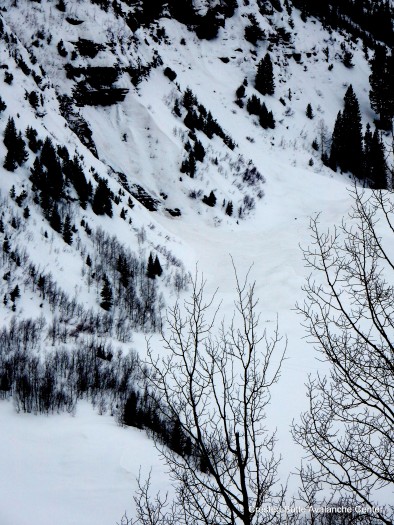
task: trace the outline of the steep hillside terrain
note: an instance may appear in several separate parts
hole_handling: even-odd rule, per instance
[[[337,223],[350,207],[348,189],[354,182],[366,186],[377,183],[372,175],[334,172],[329,166],[331,138],[339,110],[343,112],[345,94],[351,85],[359,103],[362,134],[381,117],[371,108],[369,79],[374,50],[359,38],[320,22],[311,8],[287,2],[195,2],[191,12],[176,2],[161,3],[72,0],[3,0],[0,12],[0,240],[2,245],[0,276],[0,385],[1,443],[0,522],[5,525],[53,523],[99,525],[119,521],[126,505],[129,509],[139,465],[155,466],[155,486],[166,487],[168,482],[153,445],[143,430],[117,427],[118,422],[153,430],[166,442],[175,422],[157,423],[152,415],[138,364],[146,352],[145,336],[159,350],[164,309],[189,293],[190,275],[198,265],[211,292],[218,288],[224,314],[231,315],[234,281],[231,256],[241,275],[253,264],[263,319],[262,329],[274,327],[277,314],[281,332],[289,337],[288,354],[281,381],[274,389],[270,420],[278,429],[278,449],[285,455],[280,472],[284,479],[297,468],[302,452],[290,441],[289,424],[304,406],[304,384],[307,374],[320,366],[306,343],[294,309],[307,273],[298,244],[309,244],[309,218],[320,211],[323,224]],[[387,160],[385,187],[391,189],[392,145],[388,129],[375,132]],[[135,395],[142,413],[138,422],[127,420],[127,402]],[[255,76],[269,62],[262,81],[273,89],[262,87]],[[85,400],[91,400],[99,416],[92,413]],[[101,473],[95,465],[105,457]]]

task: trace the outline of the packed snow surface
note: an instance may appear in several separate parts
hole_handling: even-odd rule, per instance
[[[333,40],[317,21],[304,24],[294,10],[294,47],[304,55],[301,64],[287,58],[278,47],[272,53],[277,89],[274,97],[261,97],[276,118],[276,130],[263,130],[248,113],[234,104],[235,91],[246,77],[248,81],[247,95],[257,94],[252,86],[257,62],[267,53],[266,41],[257,48],[257,58],[250,54],[250,45],[243,38],[246,7],[242,7],[212,42],[202,41],[175,21],[163,20],[169,42],[158,47],[164,65],[176,71],[180,91],[157,68],[135,89],[124,74],[118,84],[130,90],[123,104],[107,108],[86,107],[80,110],[91,126],[99,160],[80,144],[61,116],[52,89],[70,90],[54,46],[52,54],[44,48],[35,50],[49,77],[59,83],[45,90],[46,112],[35,124],[42,138],[49,132],[55,141],[83,154],[88,166],[93,166],[101,176],[122,171],[130,184],[139,183],[161,202],[160,211],[151,213],[135,201],[132,226],[119,218],[120,205],[114,208],[114,219],[79,213],[78,220],[88,217],[90,224],[117,235],[120,241],[147,258],[150,249],[163,245],[181,261],[187,271],[194,273],[196,266],[207,282],[207,294],[217,291],[217,300],[222,302],[221,315],[230,320],[233,309],[235,282],[233,263],[241,279],[250,270],[250,279],[255,281],[261,316],[260,330],[273,331],[278,317],[280,333],[289,340],[280,382],[273,389],[267,425],[278,430],[277,452],[283,457],[279,475],[284,483],[289,476],[289,496],[298,484],[294,475],[304,452],[291,441],[290,424],[306,406],[305,386],[308,374],[323,369],[313,348],[307,342],[295,304],[303,300],[301,288],[308,274],[300,247],[310,244],[309,220],[319,212],[322,229],[339,223],[351,206],[351,180],[324,167],[311,145],[324,126],[331,132],[348,84],[352,84],[359,99],[364,124],[374,118],[368,99],[369,66],[360,48],[353,49],[355,68],[347,69],[334,58],[344,37],[334,34]],[[156,448],[143,431],[120,427],[108,414],[100,415],[86,402],[78,402],[76,413],[45,416],[16,413],[11,401],[0,401],[0,525],[115,525],[125,511],[132,512],[132,499],[140,466],[145,477],[152,467],[153,489],[168,490],[170,482]],[[45,1],[40,8],[24,2],[18,13],[11,5],[3,17],[26,46],[33,32],[49,17],[57,36],[52,45],[63,39],[67,49],[80,36],[104,43],[118,31],[120,43],[127,29],[118,18],[105,18],[97,6],[69,0],[70,10],[85,20],[83,27],[65,27],[60,14]],[[94,303],[98,294],[80,283],[81,260],[58,237],[45,239],[42,230],[46,227],[35,207],[23,240],[32,247],[28,255],[44,269],[51,269],[58,283],[86,305]],[[212,140],[197,132],[208,154],[193,179],[179,173],[188,131],[172,110],[175,101],[189,86],[238,146],[231,152],[217,136]],[[1,120],[2,133],[9,114],[18,111],[17,128],[24,129],[35,116],[24,99],[24,89],[32,90],[36,86],[11,65],[16,86],[6,86],[2,95],[8,107]],[[222,201],[233,199],[235,210],[248,192],[254,197],[255,208],[243,218],[227,217],[221,208]],[[254,188],[239,184],[234,166],[246,167],[250,159],[265,179]],[[7,195],[13,184],[22,184],[31,162],[13,177],[1,167],[0,188]],[[219,204],[213,209],[189,197],[191,191],[208,193],[214,189]],[[148,61],[155,45],[149,35],[139,34],[141,59]],[[22,297],[19,315],[38,314],[36,298]],[[146,351],[143,334],[135,333],[131,344],[142,357]],[[125,50],[119,42],[119,61],[135,60],[137,55]],[[328,70],[322,49],[329,45],[335,69]],[[108,65],[108,50],[97,58],[95,65]],[[316,117],[312,120],[306,119],[305,108],[310,101]],[[181,208],[181,217],[171,217],[163,208]],[[165,297],[167,306],[173,305],[177,294],[169,291]],[[115,194],[120,187],[115,177],[108,182]],[[136,240],[144,227],[147,238],[145,245]],[[10,322],[10,310],[1,310],[5,322]],[[270,24],[259,17],[262,29],[270,31]],[[276,12],[274,23],[287,26]],[[155,349],[160,352],[160,339],[154,336]],[[0,140],[1,158],[6,152]],[[231,57],[227,64],[218,58]]]

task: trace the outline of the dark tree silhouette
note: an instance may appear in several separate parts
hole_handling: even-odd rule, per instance
[[[18,133],[16,129],[14,120],[11,116],[8,120],[4,133],[4,137],[3,142],[7,149],[7,152],[4,164],[4,168],[10,171],[15,171],[18,165],[22,166],[28,157],[28,153],[26,149],[25,143],[20,132]]]
[[[306,109],[306,115],[309,119],[313,119],[314,116],[311,104],[309,102]]]
[[[100,305],[104,310],[108,311],[112,308],[113,304],[113,296],[111,287],[108,279],[106,275],[103,278],[103,286],[101,292],[101,300]]]
[[[69,245],[71,245],[73,241],[73,235],[70,217],[67,213],[63,226],[63,240]]]
[[[111,192],[108,187],[107,181],[100,178],[94,194],[92,205],[93,212],[97,215],[102,215],[106,214],[111,218],[113,214],[112,209],[111,196]]]
[[[352,172],[357,178],[363,178],[363,171],[362,167],[363,161],[363,152],[361,128],[361,118],[359,104],[356,96],[351,85],[347,89],[344,99],[344,104],[343,113],[339,112],[335,125],[332,140],[332,145],[330,159],[330,164],[333,169],[339,168],[343,171]]]
[[[375,51],[375,55],[371,63],[371,68],[372,72],[369,78],[371,86],[371,89],[369,94],[371,105],[374,110],[379,116],[378,126],[386,131],[392,129],[392,121],[394,117],[394,95],[393,91],[394,79],[394,53],[387,55],[385,46],[378,46]]]
[[[45,182],[40,189],[45,194],[57,201],[63,196],[64,180],[60,162],[52,141],[48,136],[43,143],[40,158],[41,166],[45,168]]]
[[[273,95],[275,90],[274,76],[272,62],[268,52],[260,62],[257,68],[257,72],[255,80],[255,87],[261,94],[266,95]]]
[[[388,172],[384,147],[380,138],[377,128],[372,136],[372,134],[368,126],[364,138],[364,162],[365,178],[370,181],[371,187],[375,189],[388,189]]]

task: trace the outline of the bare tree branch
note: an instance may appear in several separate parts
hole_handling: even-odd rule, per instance
[[[318,217],[311,219],[312,245],[303,251],[306,263],[314,272],[315,278],[310,277],[304,288],[306,299],[298,308],[306,320],[305,326],[308,334],[323,358],[331,364],[329,376],[310,378],[308,386],[309,410],[301,416],[301,421],[293,426],[293,434],[297,442],[303,445],[318,467],[312,474],[308,471],[309,482],[328,485],[338,497],[350,499],[355,505],[362,504],[370,509],[378,506],[381,490],[386,487],[394,488],[394,296],[393,280],[394,263],[392,246],[381,238],[379,231],[393,232],[393,218],[394,206],[391,194],[380,191],[362,193],[356,188],[353,192],[354,204],[347,221],[333,231],[321,232]],[[392,525],[394,518],[394,506],[385,498],[386,504],[377,512],[363,518]]]
[[[255,284],[250,284],[248,274],[242,282],[236,273],[236,297],[234,314],[228,326],[225,321],[217,323],[219,307],[215,306],[216,295],[206,299],[204,278],[196,274],[192,284],[192,297],[181,306],[178,302],[167,314],[167,326],[162,335],[165,354],[157,357],[148,343],[149,380],[153,391],[163,399],[165,408],[172,417],[179,418],[182,433],[191,442],[191,453],[180,456],[165,446],[157,444],[169,468],[176,492],[175,506],[169,514],[177,516],[178,523],[247,525],[279,522],[278,514],[259,515],[258,510],[262,505],[281,506],[285,490],[277,481],[277,471],[280,459],[274,455],[275,433],[266,428],[266,408],[270,401],[270,387],[278,381],[286,345],[279,334],[278,325],[271,337],[264,331],[259,333],[258,301],[255,296]],[[158,499],[153,504],[144,498],[145,511],[157,510]],[[167,523],[162,515],[158,514],[156,524]]]

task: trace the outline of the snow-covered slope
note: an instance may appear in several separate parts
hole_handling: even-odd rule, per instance
[[[32,352],[42,360],[61,348],[71,352],[77,347],[120,351],[125,356],[132,348],[144,357],[144,333],[158,331],[162,309],[187,294],[187,274],[197,266],[207,279],[209,292],[218,288],[224,314],[231,315],[234,283],[231,255],[241,275],[252,265],[262,312],[262,328],[272,329],[278,314],[280,331],[288,336],[288,353],[281,380],[274,390],[269,426],[278,427],[278,450],[283,456],[281,475],[284,479],[297,468],[302,452],[291,441],[289,426],[305,405],[303,386],[308,373],[320,366],[306,342],[294,307],[307,273],[298,244],[308,244],[309,217],[320,211],[323,225],[338,223],[351,204],[347,189],[352,182],[348,176],[334,173],[321,163],[321,143],[329,139],[347,87],[352,84],[359,101],[364,125],[375,118],[368,100],[370,67],[360,44],[322,27],[318,20],[303,21],[297,9],[261,15],[254,0],[239,7],[213,40],[201,40],[178,21],[163,17],[157,24],[134,31],[110,7],[107,12],[85,0],[67,0],[64,13],[53,1],[3,0],[0,16],[0,95],[7,107],[0,115],[0,136],[4,133],[9,118],[13,118],[18,132],[33,126],[42,142],[49,137],[56,148],[65,147],[70,158],[77,156],[94,193],[100,178],[105,179],[111,192],[112,217],[92,211],[92,197],[86,207],[81,206],[75,187],[67,180],[57,208],[63,225],[68,214],[74,227],[72,244],[65,243],[61,232],[54,230],[28,177],[39,152],[29,151],[29,158],[12,173],[2,167],[7,149],[0,140],[0,188],[2,199],[2,241],[10,244],[2,253],[0,315],[6,332],[15,320],[40,319],[41,330]],[[140,463],[146,471],[153,464],[157,487],[166,488],[169,483],[152,443],[141,430],[118,428],[116,418],[96,415],[84,404],[77,403],[75,419],[67,413],[50,417],[12,414],[10,397],[0,403],[0,464],[2,484],[0,492],[0,524],[5,525],[71,524],[102,525],[116,522],[130,505]],[[257,63],[269,52],[274,63],[275,95],[262,97],[254,88]],[[256,94],[274,115],[275,129],[265,129],[246,110],[246,99]],[[83,105],[84,81],[106,97],[113,87],[121,100],[109,105]],[[218,126],[213,134],[203,126],[192,131],[183,121],[191,107],[201,116],[210,111]],[[243,37],[252,14],[267,37],[255,46]],[[158,257],[164,273],[155,279],[146,278],[149,254]],[[105,278],[112,288],[113,304],[108,313],[100,306]],[[200,143],[205,154],[196,160],[192,175],[184,163]],[[119,255],[131,262],[126,285],[120,284]],[[354,68],[346,68],[341,60],[344,42],[352,49]],[[237,87],[245,85],[244,107],[235,103]],[[56,288],[55,300],[38,279],[42,276]],[[36,108],[29,102],[32,91],[39,95]],[[309,102],[315,116],[310,120],[305,113]],[[107,405],[108,413],[116,413],[114,400]],[[185,92],[195,97],[187,108]],[[20,297],[10,298],[18,284]],[[320,146],[317,152],[311,145],[315,139]],[[170,81],[166,67],[177,77]],[[160,349],[157,333],[153,340]]]

